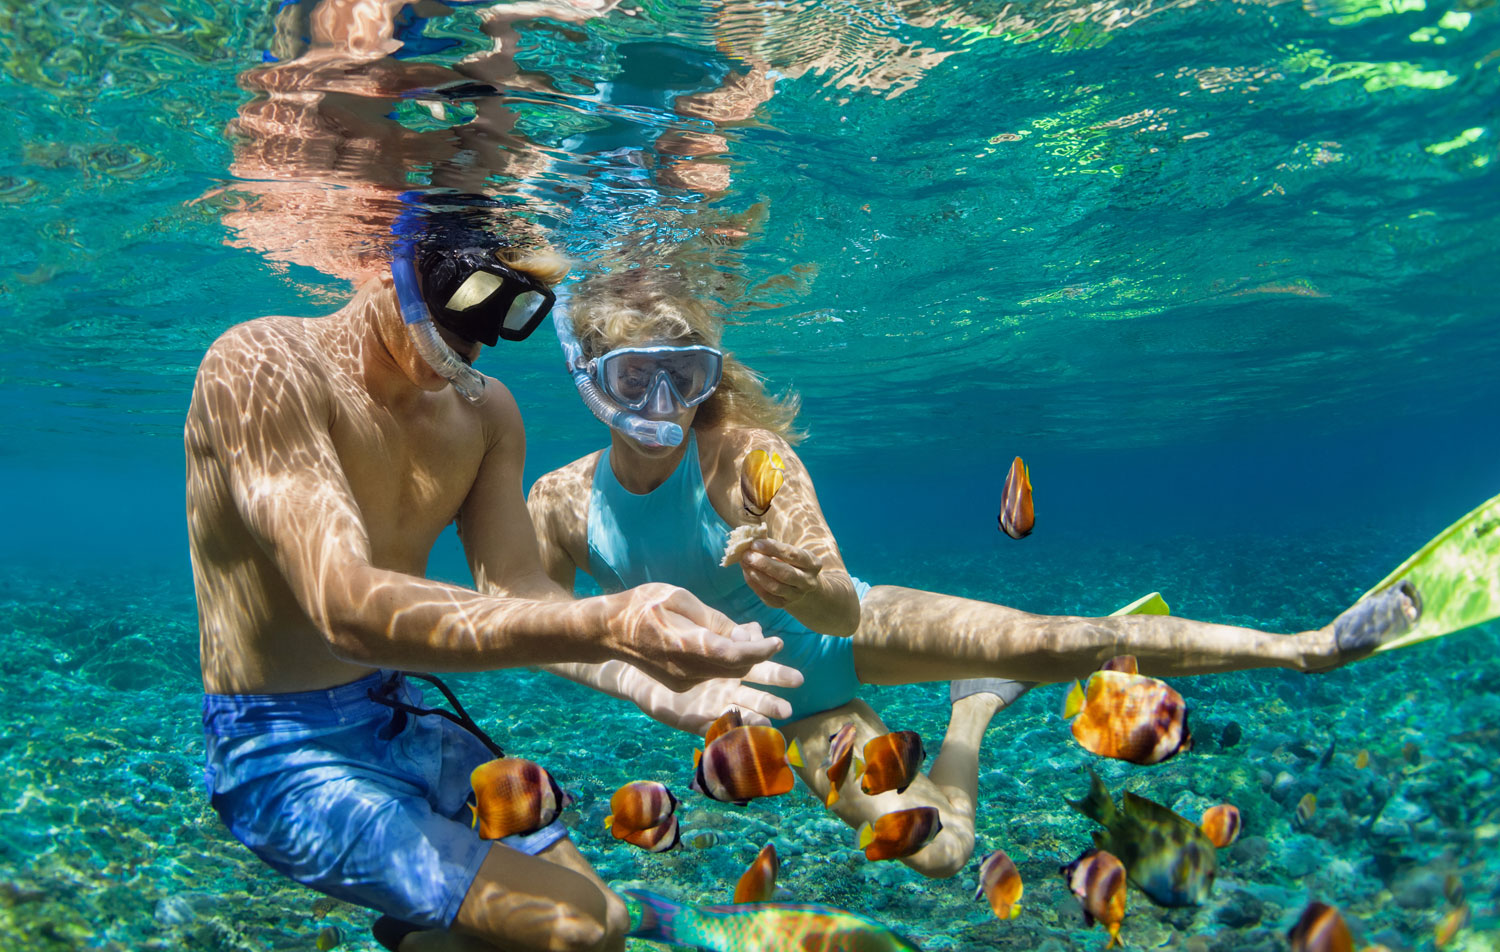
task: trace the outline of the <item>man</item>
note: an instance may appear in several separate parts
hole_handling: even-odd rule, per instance
[[[323,892],[380,910],[410,925],[379,938],[391,948],[623,949],[624,910],[557,825],[500,844],[479,840],[462,815],[470,769],[493,756],[475,737],[444,719],[400,713],[421,703],[400,670],[466,671],[567,662],[625,661],[675,692],[712,683],[711,703],[736,703],[767,716],[785,716],[784,701],[725,678],[795,686],[801,675],[766,661],[782,644],[711,610],[681,589],[658,584],[575,602],[544,576],[523,496],[524,433],[517,404],[502,384],[471,369],[482,343],[524,338],[545,316],[565,263],[545,255],[499,257],[494,239],[450,222],[401,242],[391,275],[367,281],[344,309],[317,320],[267,316],[230,329],[212,345],[199,368],[186,425],[190,546],[198,600],[209,796],[231,831],[271,866]],[[480,593],[422,578],[429,552],[443,528],[455,518]]]

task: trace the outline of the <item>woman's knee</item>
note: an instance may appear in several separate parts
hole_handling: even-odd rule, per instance
[[[955,830],[945,827],[934,840],[921,850],[904,860],[907,865],[928,878],[939,879],[951,878],[961,872],[971,857],[975,846],[975,838],[972,830]]]

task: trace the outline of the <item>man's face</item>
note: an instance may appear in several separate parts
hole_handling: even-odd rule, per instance
[[[471,341],[439,325],[434,325],[437,329],[440,336],[457,355],[467,364],[472,365],[482,351],[482,345],[475,341]]]

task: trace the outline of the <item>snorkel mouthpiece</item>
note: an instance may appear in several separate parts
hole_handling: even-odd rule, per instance
[[[392,273],[403,320],[415,349],[432,370],[449,381],[460,394],[471,403],[478,404],[484,398],[484,378],[452,350],[439,334],[420,292],[412,252],[412,239],[403,236],[397,243],[392,266]]]
[[[555,289],[556,299],[552,312],[553,321],[563,353],[566,366],[584,403],[600,421],[639,443],[649,447],[675,447],[683,442],[682,426],[666,420],[650,420],[626,410],[609,400],[600,390],[589,371],[582,347],[573,331],[568,311],[568,290],[560,287]]]

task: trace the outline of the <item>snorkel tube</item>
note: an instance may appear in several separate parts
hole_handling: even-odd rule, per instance
[[[553,321],[563,353],[566,366],[585,405],[602,422],[637,442],[650,447],[672,447],[681,444],[684,435],[681,426],[669,421],[651,420],[621,408],[610,400],[601,392],[590,373],[588,360],[584,357],[583,348],[573,331],[568,306],[568,290],[562,286],[555,289],[556,299],[552,311]]]
[[[408,209],[395,223],[393,230],[397,237],[392,264],[392,273],[403,320],[415,349],[432,370],[450,382],[457,391],[471,403],[478,404],[484,396],[484,377],[461,359],[440,336],[420,292],[413,255],[415,242],[411,217],[414,213]]]

